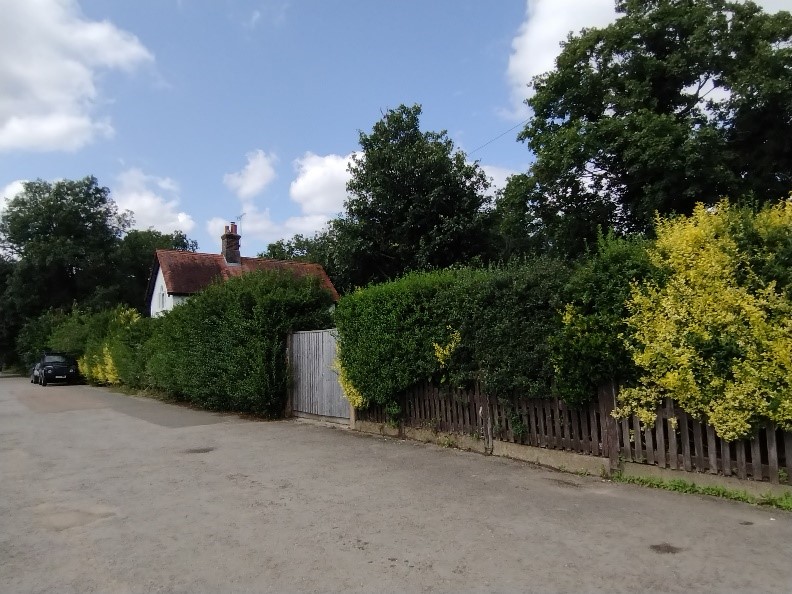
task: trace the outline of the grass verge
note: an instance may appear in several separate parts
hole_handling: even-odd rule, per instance
[[[681,479],[666,480],[654,477],[646,477],[626,476],[620,473],[614,473],[610,478],[615,482],[639,485],[652,488],[661,489],[683,493],[706,495],[758,505],[772,507],[787,511],[792,511],[792,494],[786,493],[779,495],[768,493],[758,496],[753,495],[748,492],[719,486],[703,486]]]

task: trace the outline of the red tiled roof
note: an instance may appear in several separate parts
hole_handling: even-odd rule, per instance
[[[148,301],[150,301],[158,266],[162,270],[168,294],[189,295],[199,292],[218,278],[225,280],[248,272],[260,270],[288,270],[301,277],[315,276],[330,293],[336,302],[339,296],[322,266],[317,264],[261,258],[250,258],[242,257],[240,265],[229,265],[221,254],[198,253],[176,250],[161,250],[156,250],[155,265],[149,285]]]

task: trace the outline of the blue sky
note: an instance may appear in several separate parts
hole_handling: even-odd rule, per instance
[[[515,141],[517,129],[478,150],[474,150],[529,117],[523,101],[531,76],[551,68],[561,40],[571,30],[607,24],[614,18],[613,0],[243,0],[0,0],[0,201],[19,190],[21,180],[75,178],[94,174],[123,208],[134,211],[137,227],[170,231],[178,227],[198,241],[201,251],[218,251],[223,222],[239,220],[243,255],[254,255],[276,239],[317,230],[342,209],[348,156],[358,148],[358,130],[369,131],[386,109],[417,102],[423,105],[423,129],[444,130],[501,185],[508,174],[527,170],[531,158],[526,146]],[[792,0],[764,0],[767,10],[792,9]]]

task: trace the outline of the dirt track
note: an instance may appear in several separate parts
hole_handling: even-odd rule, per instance
[[[290,421],[267,423],[196,411],[88,387],[34,386],[19,378],[0,378],[0,592],[451,591],[676,591],[792,591],[792,514],[719,500],[611,484],[595,478],[556,473],[515,462],[407,442],[361,436],[343,430]]]

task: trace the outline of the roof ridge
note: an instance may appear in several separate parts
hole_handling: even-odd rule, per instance
[[[229,265],[222,254],[216,253],[193,252],[174,249],[157,249],[153,272],[160,270],[165,282],[166,289],[170,294],[189,295],[198,292],[210,284],[213,279],[220,278],[224,280],[255,270],[289,271],[300,276],[316,276],[324,287],[328,289],[337,301],[338,294],[325,270],[320,264],[316,263],[260,257],[241,257],[239,265]],[[150,278],[150,286],[147,292],[149,301],[153,293],[153,282]]]

